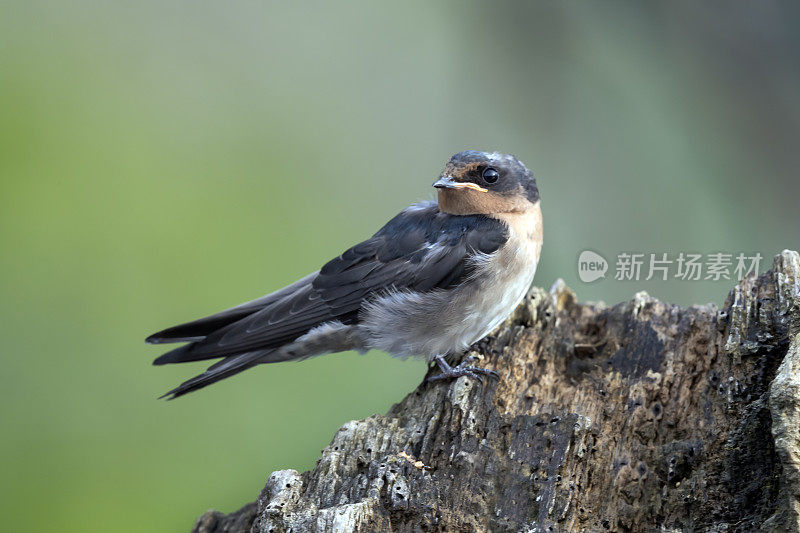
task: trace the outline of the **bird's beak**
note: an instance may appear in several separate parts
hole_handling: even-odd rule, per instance
[[[440,189],[472,189],[481,192],[487,192],[487,189],[483,188],[472,182],[461,182],[455,181],[451,176],[443,176],[433,184],[433,187]]]

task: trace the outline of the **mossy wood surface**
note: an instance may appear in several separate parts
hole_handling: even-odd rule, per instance
[[[773,270],[735,285],[722,309],[710,304],[683,309],[641,294],[614,307],[578,302],[574,294],[560,282],[549,291],[533,288],[517,312],[475,352],[481,365],[498,371],[500,380],[487,380],[484,386],[465,377],[449,383],[422,384],[386,414],[344,424],[310,472],[285,470],[272,473],[256,501],[229,515],[209,511],[195,523],[196,532],[415,531],[798,531],[800,486],[800,255],[786,251],[775,258]]]

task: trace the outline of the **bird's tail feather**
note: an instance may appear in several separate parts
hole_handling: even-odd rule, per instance
[[[207,369],[204,373],[199,375],[184,382],[177,387],[164,394],[160,398],[168,397],[171,400],[200,389],[219,381],[244,371],[262,362],[261,359],[268,355],[271,351],[260,350],[260,351],[249,352],[224,358]]]
[[[200,354],[192,353],[190,349],[196,344],[190,343],[167,352],[158,357],[153,361],[153,365],[159,366],[161,365],[197,361],[201,360],[216,359],[225,357],[225,354]]]

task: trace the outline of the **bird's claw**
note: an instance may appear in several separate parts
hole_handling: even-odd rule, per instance
[[[467,376],[476,380],[483,384],[483,376],[487,376],[499,378],[499,374],[495,371],[479,367],[471,366],[468,363],[476,359],[476,356],[469,356],[457,366],[451,367],[445,362],[443,358],[435,358],[441,370],[440,374],[429,377],[424,381],[431,382],[448,379],[454,379],[463,376]]]

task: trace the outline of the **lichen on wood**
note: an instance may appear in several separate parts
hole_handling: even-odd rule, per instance
[[[632,300],[611,307],[581,303],[561,281],[547,291],[534,287],[511,318],[471,354],[501,376],[482,385],[464,377],[449,383],[424,383],[385,414],[343,424],[312,470],[301,474],[289,469],[272,473],[257,501],[227,515],[210,510],[194,525],[197,532],[410,531],[713,531],[797,531],[800,512],[800,255],[786,250],[775,258],[773,269],[758,277],[748,277],[734,287],[721,310],[713,304],[680,308],[639,293]]]

